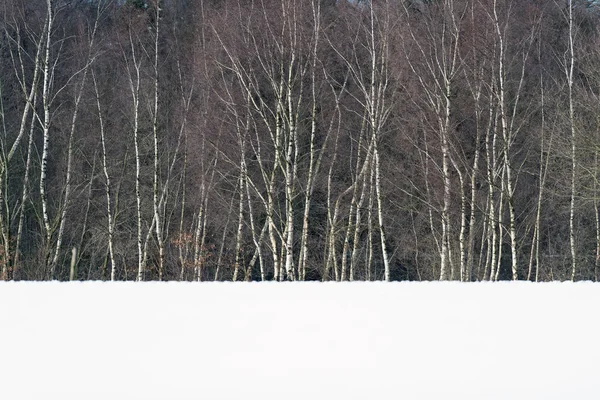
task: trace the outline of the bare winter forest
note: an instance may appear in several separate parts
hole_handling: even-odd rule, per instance
[[[0,274],[4,280],[464,280],[597,280],[600,272],[600,5],[588,0],[73,0],[0,0]]]

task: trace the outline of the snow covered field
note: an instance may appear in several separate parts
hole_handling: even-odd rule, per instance
[[[8,400],[38,399],[85,400],[168,400],[191,399],[281,400],[486,399],[600,399],[600,285],[588,283],[488,283],[470,284],[448,283],[300,283],[288,284],[266,283],[237,284],[217,283],[0,283],[0,398]]]

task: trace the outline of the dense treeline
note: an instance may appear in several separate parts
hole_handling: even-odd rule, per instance
[[[35,1],[3,0],[0,9],[0,266],[3,279],[220,280],[536,280],[597,279],[600,272],[600,78],[600,6],[586,0],[384,0],[373,1],[295,0],[41,0]]]

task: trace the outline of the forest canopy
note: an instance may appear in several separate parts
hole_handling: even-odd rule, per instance
[[[4,280],[509,280],[597,280],[600,274],[600,35],[600,3],[588,0],[374,0],[370,1],[298,0],[54,0],[34,1],[4,0],[0,12],[0,272]]]

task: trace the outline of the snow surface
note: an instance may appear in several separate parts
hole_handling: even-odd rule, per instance
[[[0,283],[0,398],[8,400],[51,399],[171,400],[190,399],[280,400],[486,399],[600,399],[600,285],[589,283],[475,283],[291,283],[49,283]]]

